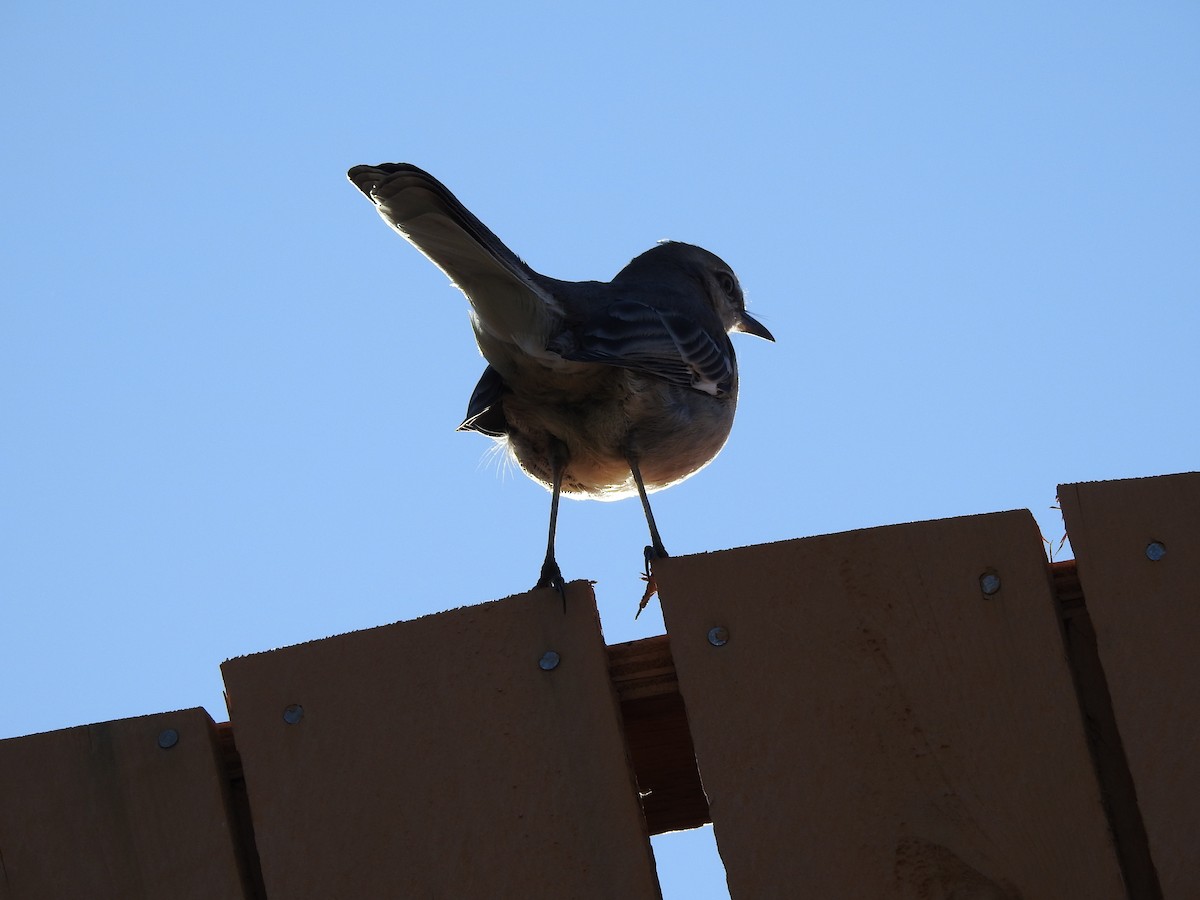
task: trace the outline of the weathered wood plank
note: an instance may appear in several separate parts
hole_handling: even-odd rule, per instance
[[[1038,531],[1027,511],[880,528],[662,561],[655,568],[672,650],[719,846],[733,898],[795,897],[955,897],[1117,898],[1125,895],[1090,760]]]
[[[231,810],[227,773],[222,769],[212,721],[201,708],[94,724],[0,741],[0,897],[15,900],[123,900],[170,897],[174,900],[252,897],[253,860],[243,857],[237,821]]]
[[[1096,643],[1152,859],[1164,898],[1186,900],[1200,895],[1200,729],[1200,476],[1192,474],[1060,486],[1059,494]]]
[[[295,898],[366,897],[657,897],[658,889],[649,842],[626,752],[593,594],[585,581],[569,585],[565,614],[557,595],[543,591],[230,661],[223,665],[268,896]],[[558,665],[546,670],[539,663],[549,651],[558,654]]]

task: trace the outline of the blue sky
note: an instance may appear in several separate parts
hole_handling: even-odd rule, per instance
[[[3,414],[0,573],[5,629],[0,737],[201,704],[224,720],[218,663],[233,656],[509,595],[536,580],[549,496],[526,478],[489,463],[485,438],[454,432],[481,368],[462,299],[435,268],[384,226],[343,174],[351,164],[409,160],[433,172],[533,267],[558,278],[607,278],[660,238],[700,243],[732,264],[777,345],[738,337],[743,393],[732,440],[708,470],[653,499],[666,547],[676,555],[914,520],[1030,507],[1050,539],[1063,535],[1053,500],[1057,483],[1194,471],[1200,449],[1197,403],[1200,315],[1200,9],[1193,4],[832,4],[612,4],[586,13],[561,4],[287,5],[40,4],[14,0],[0,14],[4,118],[0,357]],[[638,504],[563,503],[558,554],[567,578],[594,578],[609,643],[660,633],[656,607],[634,623],[644,526]],[[719,872],[681,863],[704,836],[656,841],[667,896],[724,896]]]

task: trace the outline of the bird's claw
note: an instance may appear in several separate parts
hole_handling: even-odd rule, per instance
[[[656,547],[648,545],[644,550],[645,567],[642,577],[647,584],[635,615],[635,621],[658,590],[651,566],[653,561],[668,557],[667,551],[660,546]]]

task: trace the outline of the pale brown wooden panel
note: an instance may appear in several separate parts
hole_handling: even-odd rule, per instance
[[[569,585],[566,614],[557,596],[543,591],[230,661],[223,666],[268,896],[289,898],[374,897],[657,897],[658,891],[650,847],[621,733],[594,597],[586,582]],[[558,654],[560,664],[547,672],[538,663],[549,650]],[[304,710],[296,724],[285,722],[285,710],[299,706]]]
[[[204,709],[193,709],[84,726],[0,741],[0,897],[16,900],[53,900],[159,898],[207,900],[252,896],[244,886],[235,839],[237,829],[230,811],[227,779],[219,764],[212,723]],[[178,741],[164,749],[159,743],[170,744],[166,730],[174,730]]]
[[[1163,896],[1182,900],[1200,897],[1200,585],[1200,473],[1060,486],[1059,495],[1112,704]],[[1146,548],[1156,541],[1166,550],[1157,561],[1148,557]]]
[[[995,898],[1119,898],[1124,892],[1093,774],[1037,528],[1026,511],[873,529],[662,561],[655,568],[672,650],[732,897]],[[980,578],[985,572],[999,576],[1000,590],[985,597]],[[715,627],[727,628],[728,643],[713,647],[708,633]]]

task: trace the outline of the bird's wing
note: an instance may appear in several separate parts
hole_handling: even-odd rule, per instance
[[[713,332],[686,314],[653,306],[636,300],[619,300],[606,305],[600,315],[591,317],[585,326],[573,334],[574,346],[561,350],[564,358],[619,366],[652,375],[667,381],[718,396],[731,391],[734,374],[734,357],[731,343],[723,332]]]
[[[473,308],[478,322],[489,336],[536,354],[544,353],[546,341],[558,312],[557,301],[535,273],[435,178],[413,165],[401,163],[388,163],[375,166],[359,165],[349,170],[348,177],[376,207],[382,218],[436,265],[465,293]]]

